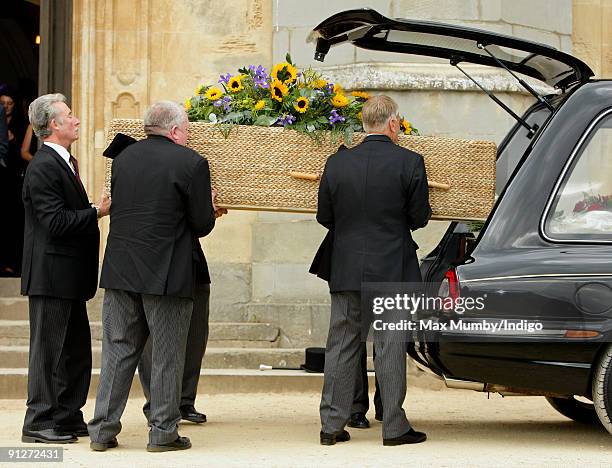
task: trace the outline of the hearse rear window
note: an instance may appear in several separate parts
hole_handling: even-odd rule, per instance
[[[555,197],[545,223],[545,233],[554,240],[568,240],[587,241],[591,240],[612,241],[612,108],[604,113],[598,124],[587,135],[573,160]]]

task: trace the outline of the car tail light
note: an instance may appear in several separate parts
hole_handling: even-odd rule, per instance
[[[456,300],[460,297],[460,287],[458,279],[454,268],[450,268],[445,274],[438,292],[439,297],[446,298],[451,298],[453,301],[444,301],[444,310],[449,311],[453,309],[453,305]]]

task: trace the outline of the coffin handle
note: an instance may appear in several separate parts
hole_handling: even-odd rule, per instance
[[[289,176],[295,179],[314,181],[318,181],[320,178],[319,174],[300,172],[294,171],[290,171]],[[450,190],[450,184],[449,184],[428,180],[428,186],[431,188],[435,188],[447,191]]]

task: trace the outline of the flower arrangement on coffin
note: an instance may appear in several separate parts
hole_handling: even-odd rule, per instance
[[[346,92],[341,85],[328,82],[322,75],[310,68],[300,71],[294,66],[288,53],[285,61],[275,65],[269,73],[262,65],[256,66],[252,65],[238,70],[239,74],[233,76],[229,73],[221,75],[217,85],[202,85],[197,88],[195,95],[186,100],[185,105],[190,121],[201,121],[217,124],[226,137],[234,125],[280,126],[293,129],[307,134],[320,142],[326,132],[330,130],[333,141],[342,135],[348,144],[354,132],[362,131],[361,112],[364,103],[369,97],[368,93],[361,91]],[[419,135],[418,130],[402,117],[401,128],[405,134]]]

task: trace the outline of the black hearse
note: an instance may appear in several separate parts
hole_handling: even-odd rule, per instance
[[[444,379],[449,387],[515,395],[544,395],[556,410],[578,422],[603,424],[612,434],[612,222],[612,80],[592,80],[593,71],[579,59],[548,46],[482,30],[431,22],[388,18],[371,9],[357,9],[336,14],[319,24],[309,37],[316,42],[315,60],[323,61],[332,46],[347,42],[366,49],[443,58],[463,72],[463,62],[496,67],[512,76],[535,98],[535,104],[519,117],[487,90],[482,89],[514,116],[516,123],[499,146],[497,168],[497,201],[484,225],[479,226],[476,237],[470,224],[453,221],[437,247],[423,259],[422,271],[425,282],[451,297],[486,297],[486,307],[478,312],[464,313],[461,318],[497,322],[538,321],[545,326],[536,335],[519,330],[494,335],[461,331],[440,331],[431,336],[417,335],[409,353],[420,367]],[[522,74],[539,80],[557,89],[548,96],[541,96],[522,78]],[[455,319],[458,314],[453,309],[436,314],[440,324]]]

